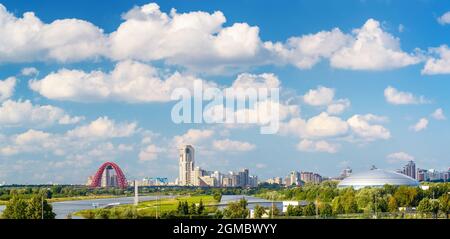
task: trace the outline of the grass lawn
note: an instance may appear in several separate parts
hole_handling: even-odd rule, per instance
[[[168,212],[177,210],[178,203],[187,201],[190,206],[193,203],[198,204],[201,199],[206,208],[205,208],[206,212],[211,212],[215,210],[215,206],[206,206],[217,203],[211,195],[196,195],[194,196],[181,196],[174,198],[165,198],[158,200],[148,201],[139,203],[136,209],[139,215],[143,217],[155,217],[157,212],[160,214],[164,212]],[[87,213],[95,212],[101,209],[91,209],[89,210],[83,210],[75,213],[75,215],[86,217]],[[120,206],[114,207],[114,210],[118,210],[121,211],[134,206],[130,205],[122,205]]]

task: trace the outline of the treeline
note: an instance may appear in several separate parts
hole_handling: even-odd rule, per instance
[[[302,187],[289,188],[276,191],[270,191],[262,193],[259,196],[269,199],[282,200],[302,200],[310,202],[307,207],[289,207],[287,214],[291,216],[308,216],[317,215],[330,216],[342,214],[367,213],[397,213],[401,211],[410,211],[414,208],[419,212],[425,215],[431,215],[436,218],[440,212],[448,218],[450,207],[450,183],[438,183],[430,184],[428,189],[424,190],[419,187],[399,186],[386,185],[380,188],[364,188],[356,191],[352,188],[338,189],[335,183],[331,182],[325,182],[319,185],[306,185]],[[312,207],[317,205],[318,209],[312,215]]]
[[[12,197],[12,195],[17,194],[18,197],[25,199],[30,199],[33,195],[38,194],[44,194],[47,199],[55,198],[76,197],[80,196],[101,195],[116,195],[131,196],[134,192],[131,190],[127,190],[116,188],[92,188],[85,186],[72,186],[55,185],[51,186],[18,186],[0,187],[0,201],[9,201]]]
[[[28,199],[24,199],[20,197],[17,193],[13,193],[11,198],[7,204],[5,209],[0,217],[7,219],[55,219],[55,213],[53,213],[52,207],[47,201],[44,194],[40,193],[38,194],[34,194]]]

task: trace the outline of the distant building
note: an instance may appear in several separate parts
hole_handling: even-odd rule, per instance
[[[340,176],[342,179],[348,177],[352,174],[352,169],[349,167],[346,168],[342,171]]]
[[[402,173],[414,179],[416,179],[416,166],[414,162],[413,161],[409,161],[403,168]]]
[[[310,172],[302,172],[300,173],[301,179],[302,181],[306,183],[311,183],[318,184],[322,182],[323,180],[322,176],[316,173]]]
[[[289,175],[288,178],[289,176],[289,183],[291,183],[286,186],[296,185],[294,186],[300,186],[302,184],[301,181],[301,175],[300,173],[296,171],[292,171]]]
[[[192,174],[194,170],[195,161],[194,154],[195,153],[194,148],[190,145],[183,145],[179,150],[179,173],[178,184],[184,186],[193,185]]]
[[[267,180],[266,179],[266,183],[272,184],[276,184],[281,185],[283,184],[283,179],[280,177],[273,177],[275,178],[271,178]]]

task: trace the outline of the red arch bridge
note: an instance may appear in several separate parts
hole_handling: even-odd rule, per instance
[[[112,162],[107,162],[103,164],[102,164],[98,170],[97,171],[92,180],[91,187],[101,187],[101,183],[103,172],[104,174],[105,169],[109,168],[113,168],[116,172],[117,184],[119,188],[126,188],[127,186],[127,182],[124,174],[118,165]]]

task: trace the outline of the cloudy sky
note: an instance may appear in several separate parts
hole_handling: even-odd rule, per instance
[[[284,176],[290,171],[315,171],[327,176],[336,176],[347,165],[360,172],[375,164],[378,168],[398,169],[409,160],[415,160],[420,168],[446,169],[450,166],[449,125],[447,117],[450,113],[450,3],[443,1],[376,1],[265,1],[247,0],[238,2],[222,1],[81,1],[4,1],[0,2],[0,183],[84,183],[103,161],[116,161],[130,179],[145,177],[167,177],[173,181],[177,175],[177,146],[184,143],[193,144],[197,149],[196,164],[210,170],[230,171],[246,167],[261,178]],[[195,79],[222,88],[242,86],[281,87],[280,117],[282,121],[280,131],[274,135],[260,135],[258,125],[237,126],[218,124],[174,124],[171,119],[171,109],[176,103],[169,98],[176,87],[191,87]]]

